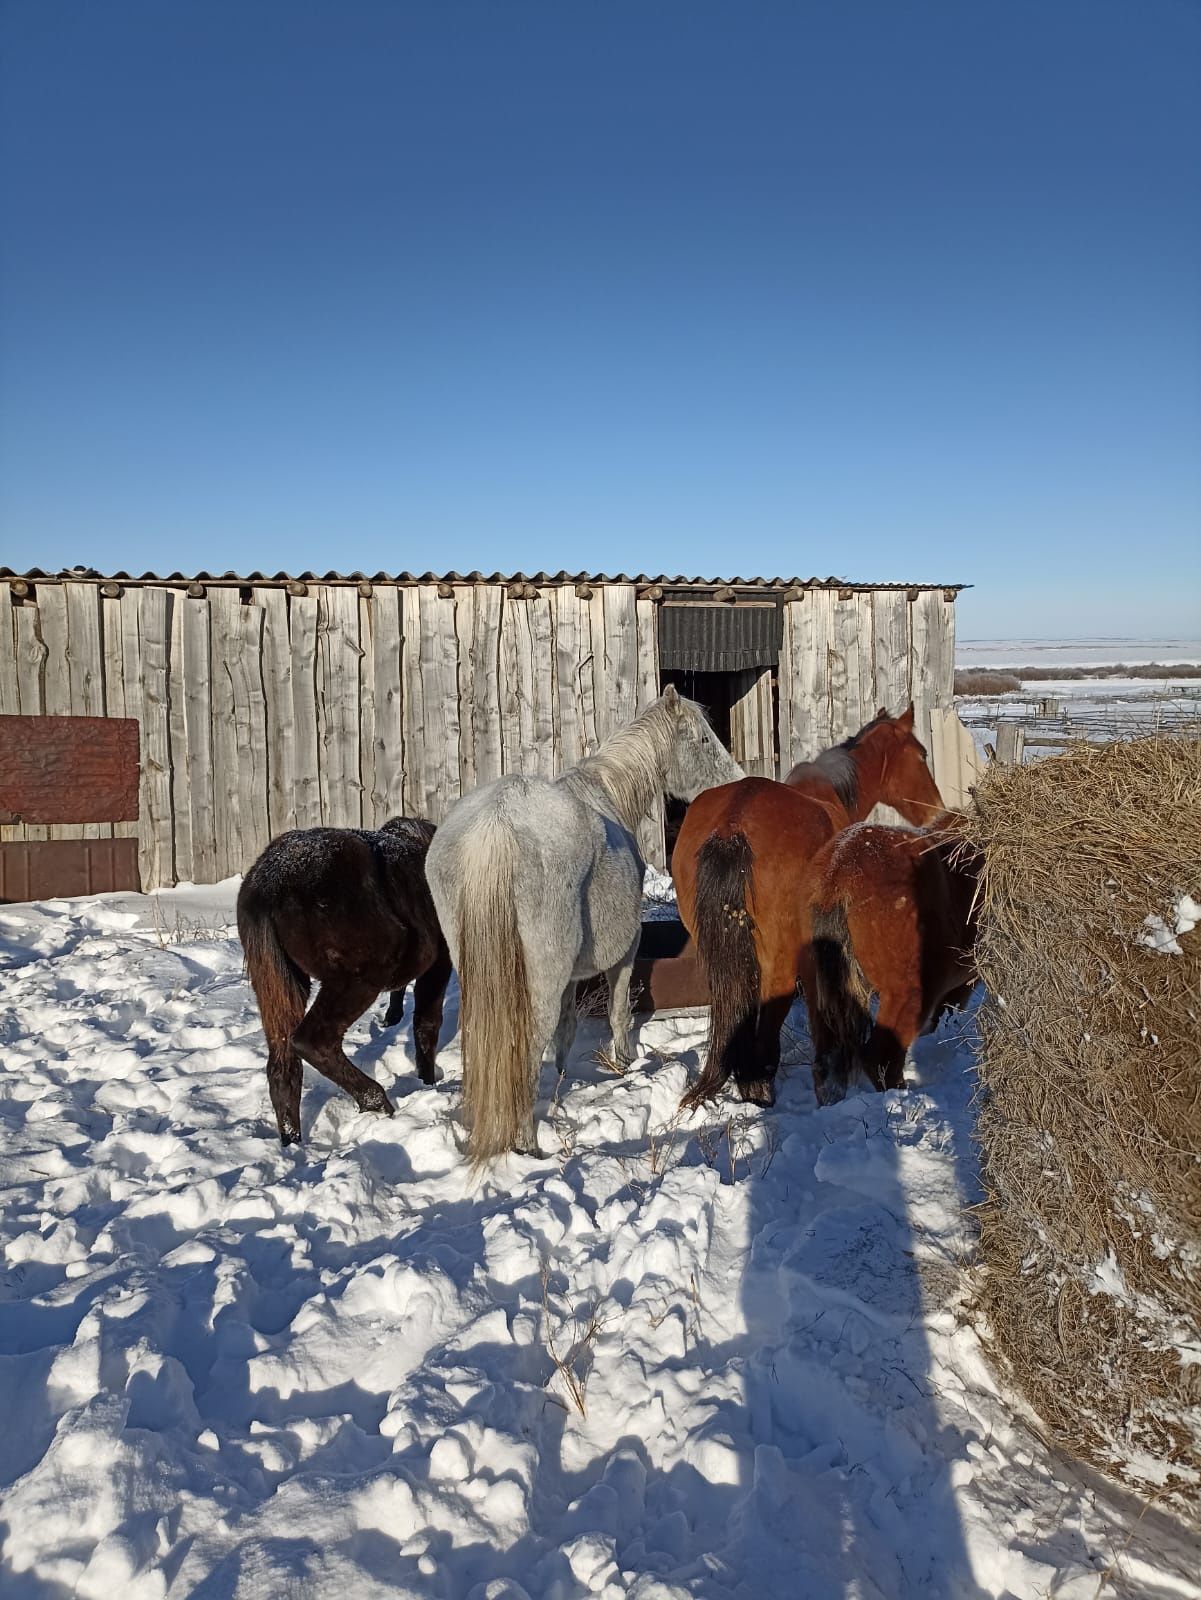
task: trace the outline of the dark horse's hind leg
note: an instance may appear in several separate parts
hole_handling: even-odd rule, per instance
[[[289,1043],[280,1048],[269,1046],[267,1073],[269,1093],[276,1119],[281,1142],[284,1146],[299,1142],[301,1137],[300,1108],[302,1081],[302,1068],[300,1059]]]
[[[432,1085],[435,1081],[434,1062],[443,1015],[444,996],[451,972],[451,960],[448,952],[444,946],[429,968],[416,979],[414,990],[414,1038],[417,1070],[422,1083]]]
[[[352,1064],[343,1052],[342,1043],[346,1030],[367,1009],[379,993],[376,987],[358,980],[332,978],[322,983],[317,999],[293,1035],[292,1044],[301,1058],[352,1096],[360,1110],[393,1114],[393,1107],[382,1087]]]
[[[403,1020],[406,988],[402,987],[391,991],[389,997],[389,1001],[384,1018],[384,1027],[394,1027]]]

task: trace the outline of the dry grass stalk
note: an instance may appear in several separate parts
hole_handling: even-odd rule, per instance
[[[571,1402],[582,1417],[586,1416],[587,1357],[591,1347],[605,1326],[605,1319],[600,1315],[605,1296],[597,1295],[582,1314],[573,1314],[570,1319],[561,1319],[556,1334],[555,1319],[550,1302],[550,1265],[544,1260],[541,1270],[541,1282],[545,1345],[553,1367],[551,1378],[557,1373]],[[565,1349],[560,1346],[564,1328],[569,1328],[570,1342]]]
[[[1132,1486],[1193,1517],[1201,1515],[1201,1041],[1201,932],[1181,934],[1180,954],[1161,954],[1147,944],[1149,916],[1171,923],[1182,894],[1201,900],[1201,739],[1159,737],[1104,746],[1083,746],[1031,766],[989,769],[966,833],[985,853],[977,960],[991,998],[982,1011],[980,1140],[987,1200],[980,1207],[983,1306],[998,1351],[1057,1440]]]

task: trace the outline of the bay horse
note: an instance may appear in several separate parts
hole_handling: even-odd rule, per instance
[[[401,817],[390,820],[378,830],[321,827],[287,832],[272,840],[246,873],[237,898],[237,924],[268,1045],[267,1079],[282,1145],[300,1142],[300,1106],[303,1060],[351,1095],[360,1110],[393,1115],[393,1107],[383,1088],[351,1063],[341,1047],[346,1031],[384,989],[391,992],[388,1021],[399,1020],[405,986],[415,978],[414,1041],[420,1082],[434,1084],[434,1060],[451,966],[425,875],[426,856],[436,828],[425,820]],[[321,984],[317,999],[306,1013],[312,978]]]
[[[430,847],[427,869],[434,900],[460,976],[464,1107],[470,1126],[468,1149],[474,1166],[510,1149],[537,1155],[534,1113],[543,1054],[553,1038],[556,1066],[563,1072],[576,1028],[576,982],[604,972],[609,984],[613,1059],[619,1066],[629,1060],[629,988],[640,935],[644,867],[635,832],[662,791],[689,800],[709,786],[741,775],[741,770],[717,738],[700,707],[670,686],[631,723],[605,740],[598,751],[555,779],[510,774],[473,791],[453,805]]]
[[[689,807],[670,862],[681,918],[693,939],[712,994],[707,1059],[699,1079],[680,1100],[684,1109],[694,1108],[717,1094],[732,1075],[742,1099],[771,1106],[783,1024],[806,972],[809,948],[806,936],[807,874],[817,851],[847,825],[866,817],[879,801],[890,805],[916,826],[942,810],[941,797],[927,765],[925,749],[913,733],[914,706],[893,718],[883,709],[853,737],[792,769],[784,782],[752,777],[708,791]]]
[[[860,1072],[879,1091],[903,1086],[907,1055],[916,1037],[934,1028],[945,1011],[965,1003],[975,985],[976,894],[982,858],[963,838],[955,814],[945,813],[921,831],[865,824],[853,825],[822,847],[813,863],[809,909],[812,961],[806,992],[815,1057],[814,1078],[819,1103],[839,1099]],[[873,993],[879,997],[875,1020],[870,1010]]]

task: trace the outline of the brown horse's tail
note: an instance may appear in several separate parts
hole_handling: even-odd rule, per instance
[[[468,1151],[475,1167],[513,1148],[532,1114],[535,1088],[529,1071],[533,1018],[526,957],[517,922],[514,885],[517,839],[511,827],[497,815],[476,824],[463,843],[459,864],[458,970],[461,993],[460,1029],[463,1066],[463,1106],[470,1128]]]
[[[820,1038],[822,1048],[814,1070],[820,1098],[838,1098],[845,1090],[858,1069],[866,1069],[865,1047],[872,1031],[871,988],[855,954],[844,902],[836,901],[831,907],[813,910],[812,919],[812,945],[814,976],[811,1028],[816,1044]]]
[[[240,889],[237,902],[237,924],[251,984],[257,1001],[268,1046],[268,1076],[292,1059],[291,1037],[304,1015],[310,988],[310,979],[289,957],[280,942],[269,900],[259,892],[252,867]]]
[[[725,835],[712,833],[697,851],[695,887],[695,937],[699,957],[708,981],[711,999],[708,1059],[701,1080],[706,1095],[715,1092],[732,1074],[739,1083],[756,1079],[755,1045],[760,997],[760,968],[750,907],[753,890],[753,854],[749,840],[741,831]]]

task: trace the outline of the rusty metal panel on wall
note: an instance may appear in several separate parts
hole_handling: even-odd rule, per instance
[[[0,821],[49,824],[137,821],[139,813],[139,725],[131,718],[0,715]]]
[[[0,843],[0,903],[58,898],[117,891],[140,891],[137,839],[118,839],[29,841]]]

